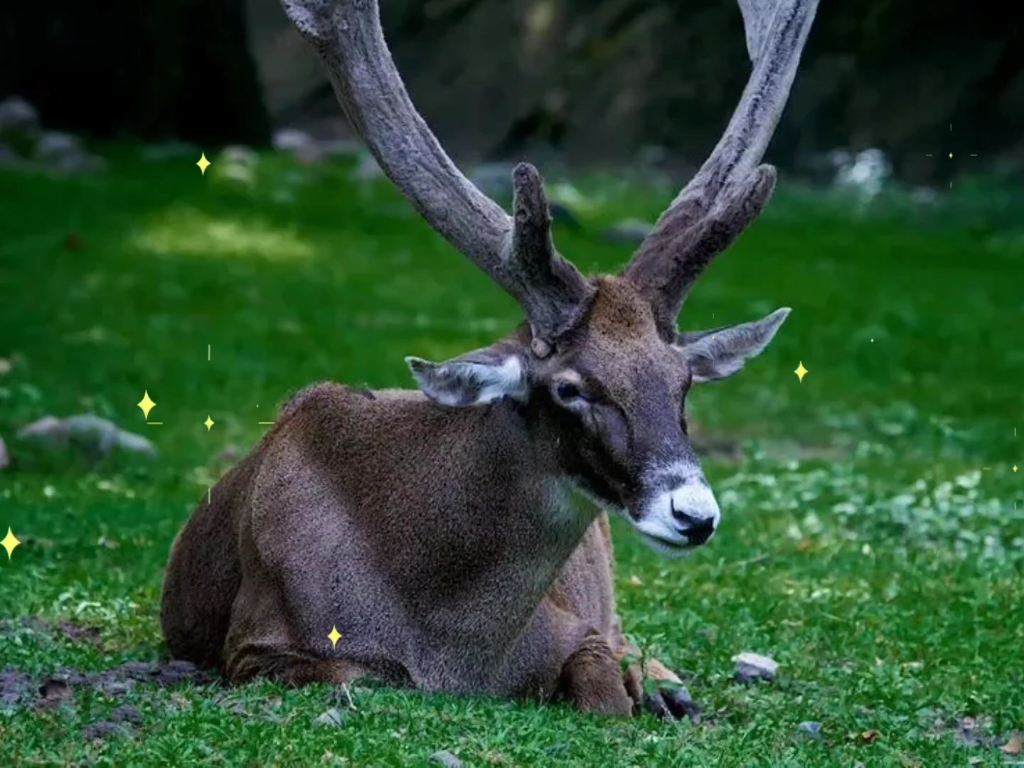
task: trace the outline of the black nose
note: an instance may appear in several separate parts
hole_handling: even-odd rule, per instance
[[[696,546],[704,544],[714,532],[714,519],[693,516],[682,510],[676,510],[673,504],[672,509],[673,517],[682,524],[682,531],[691,545]]]

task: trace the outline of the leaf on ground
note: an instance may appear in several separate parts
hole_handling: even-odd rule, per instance
[[[1006,744],[1000,747],[1001,751],[1009,755],[1020,755],[1024,749],[1024,742],[1021,733],[1014,733]]]
[[[879,731],[872,729],[864,731],[860,734],[860,738],[866,743],[871,743],[875,741],[880,735]]]

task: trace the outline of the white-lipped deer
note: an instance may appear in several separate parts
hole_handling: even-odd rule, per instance
[[[232,682],[268,675],[297,685],[317,680],[343,683],[367,674],[425,690],[540,698],[565,697],[584,711],[628,715],[644,698],[638,666],[619,662],[634,651],[623,636],[615,608],[607,511],[621,516],[662,553],[679,553],[709,541],[720,521],[719,508],[687,438],[683,404],[690,385],[730,376],[767,346],[790,310],[782,308],[759,320],[702,332],[678,333],[675,318],[698,275],[762,212],[775,186],[775,169],[760,162],[784,107],[818,0],[739,0],[753,72],[721,140],[620,274],[586,278],[553,246],[549,210],[539,174],[527,163],[515,167],[512,216],[474,187],[452,163],[412,104],[387,49],[374,0],[283,0],[286,13],[323,59],[342,109],[389,178],[439,233],[519,302],[526,321],[495,344],[438,364],[407,357],[418,390],[359,391],[328,382],[305,388],[288,402],[263,440],[205,497],[173,544],[162,597],[162,627],[173,655],[221,669]],[[649,704],[664,714],[684,715],[691,706],[674,673],[655,661],[645,671],[662,686]],[[574,490],[597,505],[571,505]],[[333,626],[341,633],[335,645],[327,638]]]

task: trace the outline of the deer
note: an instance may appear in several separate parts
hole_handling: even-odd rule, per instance
[[[295,686],[321,682],[344,685],[364,677],[419,691],[566,703],[585,713],[628,717],[649,709],[667,718],[692,717],[695,705],[676,673],[657,659],[642,660],[616,611],[610,516],[617,516],[664,557],[682,556],[710,542],[720,524],[721,511],[687,435],[685,399],[692,385],[727,378],[767,347],[790,312],[785,306],[760,319],[699,331],[677,331],[677,317],[698,275],[758,217],[774,192],[777,170],[761,161],[784,108],[816,10],[817,0],[738,0],[753,70],[719,143],[618,273],[586,277],[554,247],[550,209],[539,172],[526,162],[514,166],[511,214],[477,189],[455,166],[412,103],[387,46],[376,0],[282,0],[289,19],[319,54],[341,108],[384,172],[431,227],[511,296],[523,311],[523,321],[495,343],[442,362],[406,357],[416,389],[359,389],[328,381],[309,385],[287,400],[262,440],[206,494],[172,543],[161,596],[161,625],[170,655],[219,672],[232,685],[264,677]]]

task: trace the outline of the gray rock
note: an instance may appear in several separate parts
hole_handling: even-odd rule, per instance
[[[44,162],[54,162],[71,154],[82,154],[83,150],[80,140],[74,135],[62,132],[48,131],[43,133],[36,145],[34,154],[37,160]]]
[[[315,143],[315,139],[308,133],[301,130],[290,128],[283,128],[274,132],[272,139],[272,144],[276,150],[295,152],[311,144]]]
[[[459,768],[463,765],[460,759],[450,752],[445,750],[441,750],[432,754],[429,759],[430,763],[438,764],[447,768]]]
[[[331,708],[314,719],[313,726],[338,727],[344,724],[345,716],[337,709]]]
[[[123,724],[106,721],[99,721],[91,724],[82,729],[82,735],[85,739],[92,740],[101,740],[117,734],[123,734],[127,730]]]
[[[736,664],[735,680],[740,683],[749,683],[757,680],[774,681],[779,665],[771,658],[763,655],[750,652],[743,652],[733,657],[732,661]]]
[[[38,112],[29,102],[18,96],[12,96],[0,102],[0,137],[16,144],[33,143],[40,130],[40,121]]]
[[[648,236],[653,229],[654,225],[648,222],[636,219],[627,219],[618,222],[603,230],[601,234],[604,239],[610,242],[640,243]]]
[[[798,724],[798,730],[815,738],[821,738],[821,733],[822,723],[815,721],[805,721]]]
[[[140,710],[135,705],[125,704],[114,709],[110,715],[112,720],[118,722],[127,722],[136,725],[141,725],[143,719]]]
[[[66,448],[72,445],[82,451],[90,461],[98,461],[107,455],[116,447],[129,452],[155,457],[157,453],[155,446],[148,440],[140,435],[121,430],[110,420],[91,414],[82,414],[61,419],[48,415],[22,428],[18,433],[19,439],[35,442],[53,448]]]
[[[11,463],[11,459],[4,440],[0,437],[0,470],[10,466]]]

